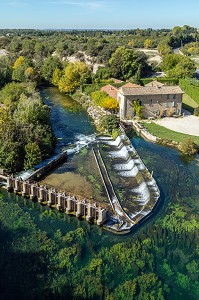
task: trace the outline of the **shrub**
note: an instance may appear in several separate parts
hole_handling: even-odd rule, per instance
[[[182,90],[189,96],[197,103],[199,104],[199,80],[195,79],[196,80],[187,78],[185,79],[180,79],[179,84]]]
[[[117,110],[119,106],[117,100],[107,95],[106,92],[102,91],[91,92],[91,97],[95,103],[96,104],[99,106],[100,106],[107,110],[111,110],[115,111]]]
[[[113,130],[118,128],[119,126],[119,120],[117,116],[115,115],[106,115],[101,118],[100,123],[101,127],[105,129],[110,134],[111,134]]]
[[[194,143],[192,139],[188,138],[190,139],[187,139],[179,144],[178,148],[183,154],[188,155],[193,155],[197,153],[198,151],[198,146]]]

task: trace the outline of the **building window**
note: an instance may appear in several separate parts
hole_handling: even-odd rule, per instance
[[[166,108],[169,108],[169,104],[170,103],[166,102]]]
[[[175,107],[175,102],[173,101],[172,103],[172,107]]]
[[[176,94],[174,94],[173,97],[173,99],[176,99]]]
[[[169,93],[167,96],[167,99],[169,99]]]
[[[149,105],[152,105],[153,104],[153,100],[151,98],[149,101]]]

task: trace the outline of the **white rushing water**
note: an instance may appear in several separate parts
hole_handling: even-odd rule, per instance
[[[109,154],[110,157],[115,158],[120,158],[125,159],[127,160],[129,156],[129,152],[127,150],[125,146],[124,146],[118,151],[111,151]]]
[[[135,199],[143,205],[145,205],[150,199],[150,193],[148,188],[146,182],[142,182],[139,186],[131,190],[133,192],[138,194],[138,197]]]
[[[76,141],[73,148],[68,148],[68,150],[66,146],[67,155],[71,155],[72,154],[77,153],[84,147],[88,145],[89,145],[89,143],[93,142],[96,140],[96,136],[95,134],[87,135],[89,136],[82,134],[78,134],[75,136],[76,140]],[[38,165],[34,167],[36,168],[25,171],[19,172],[21,173],[16,174],[16,177],[19,177],[23,179],[21,180],[27,180],[35,171],[35,169],[38,169],[46,165],[55,158],[60,155],[60,153],[58,154],[53,156],[45,160],[39,165]]]
[[[133,169],[128,171],[127,169],[127,171],[123,171],[119,172],[119,175],[123,177],[135,177],[138,173],[139,171],[137,167],[135,165]]]
[[[121,144],[122,140],[120,136],[119,135],[116,139],[116,140],[111,139],[111,140],[106,141],[106,144],[113,146],[117,146],[117,147]]]
[[[119,170],[126,170],[128,171],[133,169],[135,165],[133,159],[131,159],[128,163],[120,164],[116,164],[114,165],[114,169]]]

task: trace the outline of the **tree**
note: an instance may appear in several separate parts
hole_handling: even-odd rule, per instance
[[[2,56],[4,57],[0,57],[0,87],[1,87],[7,83],[11,81],[12,77],[12,68],[10,60],[6,57]]]
[[[24,169],[27,170],[32,168],[36,165],[40,163],[41,163],[42,159],[41,152],[39,146],[34,142],[29,142],[25,147],[25,153],[26,151],[24,162]]]
[[[189,58],[188,57],[176,54],[168,54],[163,57],[162,65],[161,63],[161,65],[164,72],[165,70],[167,77],[185,78],[186,77],[193,77],[196,67],[194,62]]]
[[[128,79],[134,76],[138,69],[140,65],[141,67],[141,71],[142,75],[145,69],[146,72],[147,66],[147,59],[145,54],[141,52],[132,50],[133,49],[125,48],[124,46],[120,46],[122,47],[117,48],[115,52],[112,55],[110,61],[109,59],[110,70],[112,74],[113,77],[120,79]]]
[[[135,112],[135,116],[141,118],[142,116],[142,112],[143,106],[141,106],[139,101],[138,100],[134,100],[133,103],[133,107]]]
[[[115,115],[106,115],[102,117],[100,121],[100,125],[103,126],[101,127],[108,131],[109,134],[111,134],[113,129],[115,129],[119,127],[119,120],[117,116]]]
[[[62,75],[62,71],[58,68],[55,68],[55,69],[52,76],[52,84],[56,86],[58,86],[59,82],[60,79]]]
[[[163,40],[159,42],[158,47],[157,47],[160,54],[164,56],[164,55],[168,54],[172,54],[173,50],[172,52],[172,49],[168,43],[168,41]]]
[[[65,67],[63,76],[61,78],[58,85],[60,91],[62,92],[69,93],[73,93],[81,84],[88,83],[89,80],[91,75],[91,72],[89,68],[85,63],[77,61],[78,62],[72,63],[70,63]]]
[[[15,172],[19,170],[22,166],[21,156],[22,152],[18,142],[12,141],[11,139],[9,140],[5,139],[2,141],[1,139],[0,144],[1,144],[0,149],[0,164],[6,171],[11,172]]]
[[[144,48],[149,49],[147,48],[152,48],[152,40],[150,39],[146,39],[144,42]]]
[[[21,57],[17,58],[14,64],[13,68],[12,79],[16,81],[23,82],[25,82],[27,78],[25,74],[25,70],[26,71],[29,66],[30,68],[30,63],[28,61],[24,56],[19,56]]]
[[[61,65],[59,57],[55,56],[49,56],[48,58],[44,59],[43,63],[41,67],[41,77],[46,81],[50,83],[52,83],[53,72],[54,72],[56,68],[61,69]]]

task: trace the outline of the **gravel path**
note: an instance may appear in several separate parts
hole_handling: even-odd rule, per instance
[[[194,116],[190,115],[187,115],[181,118],[165,118],[154,121],[157,124],[167,128],[174,131],[178,132],[195,136],[199,136],[199,117]]]

